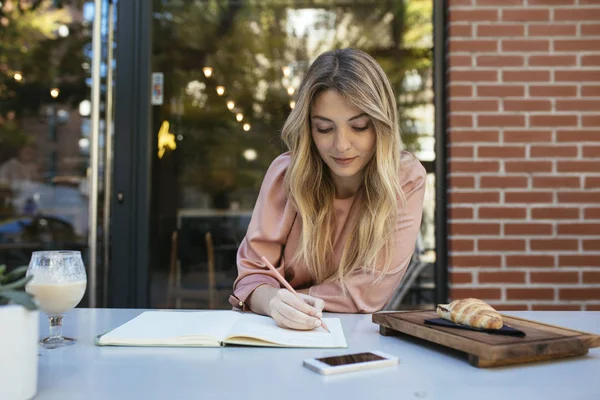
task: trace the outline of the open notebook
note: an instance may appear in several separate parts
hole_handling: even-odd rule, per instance
[[[216,347],[228,344],[267,347],[339,348],[346,348],[347,344],[339,318],[323,318],[331,332],[329,333],[320,327],[311,331],[297,331],[278,327],[272,318],[255,314],[232,311],[147,311],[115,329],[97,337],[95,343],[100,346],[153,346]]]

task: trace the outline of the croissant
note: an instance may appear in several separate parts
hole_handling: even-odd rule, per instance
[[[469,326],[474,328],[493,329],[500,329],[503,325],[502,317],[496,310],[486,303],[481,300],[473,298],[465,298],[467,299],[455,300],[448,304],[439,304],[436,311],[439,316],[458,324]]]

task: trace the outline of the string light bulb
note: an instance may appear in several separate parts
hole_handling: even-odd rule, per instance
[[[222,96],[225,92],[225,87],[223,86],[217,86],[216,89],[217,94],[220,96]]]
[[[288,95],[292,96],[295,93],[295,89],[293,87],[289,87],[287,90]]]
[[[283,74],[285,77],[289,77],[291,73],[291,67],[287,66],[283,66],[282,69]]]
[[[239,123],[240,122],[243,120],[243,114],[241,113],[237,113],[236,115],[236,119]]]
[[[213,70],[211,67],[204,67],[202,70],[206,78],[210,78],[212,76]]]
[[[50,90],[50,94],[52,98],[57,98],[59,96],[60,92],[61,91],[57,88],[53,88]]]
[[[235,102],[230,100],[231,101],[227,101],[226,105],[229,110],[233,110],[235,106]]]
[[[14,75],[14,80],[20,82],[23,78],[22,74],[19,72],[15,72]]]
[[[296,105],[296,102],[292,100],[289,104],[291,109],[294,109]]]
[[[247,132],[248,131],[251,129],[251,125],[249,123],[245,123],[243,126],[243,130]]]

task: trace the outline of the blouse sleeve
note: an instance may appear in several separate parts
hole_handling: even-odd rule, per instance
[[[247,311],[246,300],[251,293],[260,285],[266,284],[278,288],[282,287],[279,282],[261,260],[262,255],[266,257],[278,270],[284,276],[285,265],[282,259],[283,248],[293,225],[296,213],[295,209],[287,199],[284,186],[284,176],[290,161],[289,153],[284,153],[275,159],[265,175],[246,235],[240,245],[237,255],[237,265],[238,275],[233,286],[233,294],[229,300],[233,306]]]
[[[309,295],[323,299],[326,311],[348,313],[372,313],[381,310],[389,300],[401,281],[413,254],[421,223],[425,188],[426,171],[420,162],[415,159],[403,168],[405,168],[404,178],[401,186],[406,199],[406,206],[400,206],[400,212],[396,222],[392,252],[392,269],[376,283],[373,282],[382,275],[360,272],[343,280],[347,295],[344,295],[342,285],[338,282],[327,282],[310,288]]]

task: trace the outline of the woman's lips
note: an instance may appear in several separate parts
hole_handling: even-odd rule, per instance
[[[347,158],[339,158],[333,157],[334,161],[339,165],[345,166],[348,165],[354,161],[357,157]]]

